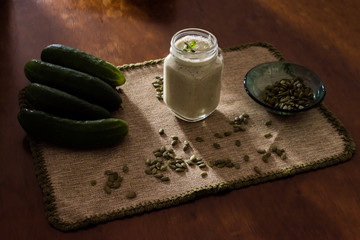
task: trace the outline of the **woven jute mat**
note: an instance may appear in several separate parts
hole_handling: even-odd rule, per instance
[[[121,144],[112,148],[92,150],[77,150],[58,147],[30,140],[31,147],[35,162],[37,176],[44,195],[45,209],[50,223],[59,230],[67,231],[120,218],[180,204],[204,196],[289,176],[299,173],[336,164],[350,159],[355,149],[354,141],[341,123],[322,105],[305,113],[292,116],[279,116],[269,113],[253,101],[246,93],[243,86],[243,79],[248,70],[258,64],[269,61],[284,60],[280,53],[271,45],[264,43],[254,43],[224,50],[224,68],[220,103],[216,111],[202,122],[190,123],[177,119],[161,100],[157,100],[155,90],[152,84],[156,76],[162,76],[163,64],[161,59],[137,64],[124,65],[120,67],[128,81],[122,87],[123,108],[113,115],[129,122],[129,133]],[[208,165],[210,161],[221,159],[230,159],[233,163],[241,165],[239,169],[225,167],[221,168],[208,166],[201,169],[197,166],[188,166],[186,171],[178,173],[169,168],[162,173],[171,180],[164,182],[144,172],[146,168],[145,159],[154,160],[153,150],[162,146],[172,147],[176,155],[188,160],[192,154],[200,158]],[[114,189],[109,195],[103,190],[107,180],[106,170],[117,171],[123,180],[120,188]],[[267,163],[262,160],[262,155],[256,151],[260,148],[268,150],[273,144],[284,149],[288,158],[283,160],[275,154],[270,157]],[[250,117],[245,131],[235,132],[228,122],[243,113],[247,113]],[[174,147],[170,146],[172,134],[178,136],[180,142]],[[232,132],[230,136],[219,138],[214,137],[215,132],[222,134],[227,131]],[[190,142],[190,149],[184,153],[183,144],[185,140]],[[136,198],[129,199],[125,196],[130,191],[136,192]],[[161,127],[165,130],[164,136],[157,133]],[[264,138],[265,133],[272,133],[272,138]],[[220,150],[213,147],[214,141],[220,145]],[[267,120],[273,121],[271,126],[264,125]],[[195,141],[196,137],[202,137],[204,142]],[[241,146],[234,145],[235,140],[240,140]],[[123,172],[123,166],[128,166],[129,172]],[[203,171],[207,171],[207,177],[200,176]],[[250,157],[249,161],[244,160],[245,153]],[[93,186],[91,180],[96,180],[97,184]]]

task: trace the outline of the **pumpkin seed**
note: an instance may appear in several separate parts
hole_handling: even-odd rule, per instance
[[[117,180],[113,183],[112,188],[117,189],[121,186],[121,181]]]
[[[155,157],[159,157],[163,156],[163,153],[159,152],[155,152],[154,155]]]
[[[277,150],[277,146],[276,145],[272,145],[270,148],[270,149],[272,152],[276,152]]]
[[[146,159],[145,162],[146,165],[149,166],[150,166],[152,162],[151,161],[150,159]]]
[[[226,137],[231,135],[233,133],[229,131],[225,132],[224,133],[225,138]]]
[[[264,135],[265,139],[266,137],[267,139],[272,137],[272,134],[270,133],[268,133]]]
[[[106,193],[110,195],[112,191],[111,190],[109,186],[105,185],[103,189],[104,189],[105,193]]]
[[[170,180],[169,177],[165,176],[163,176],[163,177],[159,179],[162,181],[169,181]]]
[[[199,164],[198,167],[201,168],[205,168],[207,166],[203,163],[201,164]]]
[[[163,135],[165,133],[164,129],[160,128],[158,132],[159,132],[160,135]]]
[[[229,168],[235,167],[234,166],[234,164],[232,162],[228,162],[224,165]]]
[[[271,120],[267,120],[269,121],[266,121],[265,125],[267,126],[271,126],[272,125],[272,121]]]
[[[194,139],[198,142],[203,142],[205,140],[201,137],[196,137],[196,139]]]
[[[271,155],[271,154],[272,153],[268,152],[266,153],[262,156],[262,160],[266,163],[268,163],[268,160]]]
[[[257,151],[259,154],[263,154],[267,151],[264,149],[257,149]]]
[[[192,161],[188,160],[185,162],[190,166],[194,165],[194,163]]]
[[[178,142],[178,140],[172,140],[171,143],[172,146],[175,146]]]
[[[226,164],[225,163],[221,163],[216,165],[218,168],[222,168],[225,167]]]
[[[213,143],[213,147],[217,149],[220,149],[221,148],[220,144],[216,143]]]
[[[254,169],[255,172],[259,174],[261,174],[261,171],[259,167],[257,166],[255,166]]]
[[[158,173],[154,175],[154,177],[159,179],[163,177],[163,174],[159,173]]]
[[[134,191],[131,191],[126,194],[126,198],[131,199],[135,198],[137,195]]]
[[[220,133],[216,133],[215,132],[214,137],[219,138],[223,138],[223,137]]]
[[[287,109],[287,110],[296,109],[301,109],[305,106],[309,106],[313,100],[313,94],[312,89],[305,84],[303,79],[297,77],[293,79],[281,79],[280,81],[276,81],[274,84],[266,86],[264,90],[264,96],[263,101],[276,108]]]
[[[129,172],[129,169],[127,165],[125,165],[122,167],[122,171],[125,173]]]

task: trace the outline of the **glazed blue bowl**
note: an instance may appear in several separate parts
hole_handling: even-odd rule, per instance
[[[251,98],[270,112],[281,115],[293,115],[293,114],[307,111],[319,105],[323,100],[326,94],[325,86],[323,80],[315,73],[311,70],[303,66],[287,62],[278,61],[274,62],[267,62],[256,66],[249,70],[244,79],[244,86],[246,91]],[[264,101],[265,99],[265,87],[283,79],[293,79],[297,77],[302,78],[305,84],[312,89],[312,102],[308,105],[301,109],[283,109],[279,107],[275,107]]]

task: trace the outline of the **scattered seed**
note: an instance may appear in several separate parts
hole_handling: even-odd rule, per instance
[[[220,133],[216,133],[215,132],[214,137],[219,138],[223,138],[223,137]]]
[[[209,174],[208,173],[204,171],[202,171],[200,175],[204,178],[205,177]]]
[[[227,162],[226,164],[225,162],[225,166],[229,168],[235,167],[233,166],[235,165],[231,162]]]
[[[154,77],[158,80],[154,82],[152,82],[152,84],[156,91],[156,97],[160,100],[164,99],[163,98],[163,79],[164,78],[156,76],[158,77]]]
[[[201,168],[205,168],[207,166],[203,163],[201,164],[199,164],[198,167]]]
[[[280,158],[283,160],[287,159],[287,156],[285,152],[283,153],[282,153]]]
[[[126,198],[131,199],[135,198],[137,195],[134,191],[131,191],[126,194]]]
[[[188,160],[185,162],[190,166],[194,165],[194,163],[192,161]]]
[[[259,154],[263,154],[267,152],[266,151],[265,149],[257,149],[257,151]]]
[[[248,155],[244,155],[244,161],[248,162],[249,160],[250,159]]]
[[[169,181],[170,180],[169,177],[165,176],[163,176],[163,177],[159,179],[162,181]]]
[[[163,135],[165,133],[164,129],[160,128],[158,132],[159,132],[160,135]]]
[[[155,152],[154,155],[155,157],[159,157],[163,156],[163,153],[159,152]]]
[[[172,146],[175,146],[178,142],[178,140],[172,140],[171,143]]]
[[[239,140],[235,140],[235,145],[239,147],[240,145],[241,147],[241,141]]]
[[[105,193],[109,194],[110,195],[112,191],[111,190],[109,186],[105,185],[104,188]]]
[[[91,186],[95,186],[97,183],[97,181],[95,180],[91,180],[90,182]]]
[[[205,140],[201,137],[196,137],[196,139],[194,139],[198,142],[203,142]]]
[[[125,165],[122,167],[122,171],[125,173],[129,172],[129,169],[127,165]]]
[[[121,186],[121,181],[115,181],[112,186],[112,188],[117,189]]]
[[[270,149],[272,152],[276,152],[277,150],[277,146],[276,145],[272,145],[270,148]]]
[[[259,167],[257,166],[255,166],[254,169],[255,172],[259,174],[261,174],[261,171]]]
[[[268,160],[271,155],[271,154],[272,153],[268,152],[266,153],[262,156],[262,160],[266,163],[268,163]]]
[[[240,169],[240,164],[238,163],[234,163],[234,167],[237,169]]]
[[[163,174],[159,173],[158,173],[153,176],[159,179],[163,177]]]
[[[272,134],[270,133],[268,133],[263,136],[266,138],[271,138],[272,136]]]
[[[224,132],[224,136],[226,136],[226,137],[231,135],[233,133],[229,131],[226,132]]]
[[[213,143],[213,147],[217,149],[220,149],[222,147],[217,143]]]
[[[272,125],[272,121],[271,120],[267,120],[269,121],[266,121],[265,125],[267,126],[271,126]]]

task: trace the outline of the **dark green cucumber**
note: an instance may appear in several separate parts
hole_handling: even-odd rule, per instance
[[[77,148],[83,148],[87,149],[90,148],[107,147],[116,145],[127,135],[129,127],[127,123],[120,119],[110,118],[98,120],[83,121],[79,121],[62,118],[57,117],[38,110],[31,110],[24,108],[18,114],[18,120],[23,129],[33,138],[39,140],[44,141],[62,146]]]
[[[59,44],[53,44],[44,48],[41,54],[41,60],[47,62],[59,65],[80,71],[97,77],[108,83],[110,86],[114,87],[119,86],[125,83],[125,78],[120,70],[110,63],[80,50],[72,47],[66,46]]]
[[[38,60],[32,60],[26,63],[24,70],[26,76],[30,82],[42,84],[51,87],[61,90],[85,100],[89,102],[103,107],[110,111],[118,109],[120,106],[122,101],[120,96],[116,90],[98,78],[82,72]]]
[[[93,120],[106,118],[110,118],[110,113],[105,109],[97,105],[93,104],[60,90],[36,83],[32,83],[24,88],[25,96],[28,101],[35,109],[43,111],[57,116],[62,117],[78,120]]]

